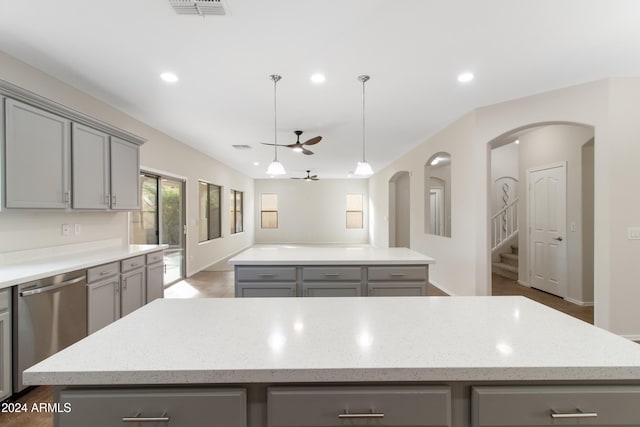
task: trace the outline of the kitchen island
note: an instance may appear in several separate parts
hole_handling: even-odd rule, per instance
[[[172,420],[170,425],[247,426],[251,427],[361,425],[398,426],[453,426],[534,425],[575,424],[577,419],[590,425],[640,425],[640,346],[634,343],[522,297],[397,297],[389,298],[305,298],[157,300],[31,368],[23,373],[26,384],[56,384],[56,400],[70,409],[56,414],[57,427],[121,425],[122,419]]]
[[[377,248],[366,245],[352,246],[260,245],[256,245],[230,259],[229,263],[234,265],[235,277],[235,297],[287,297],[300,296],[309,297],[320,296],[324,297],[345,296],[427,296],[428,266],[435,263],[435,259],[406,248]]]

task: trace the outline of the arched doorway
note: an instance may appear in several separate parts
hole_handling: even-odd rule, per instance
[[[406,171],[399,171],[392,176],[389,181],[389,247],[410,247],[410,174]]]
[[[593,213],[594,177],[594,127],[583,124],[559,122],[531,124],[508,132],[488,143],[491,151],[489,171],[491,183],[488,202],[491,212],[489,226],[493,282],[501,268],[511,270],[511,279],[524,286],[541,289],[578,305],[593,306],[594,300],[593,247],[594,225]],[[546,203],[562,205],[560,210],[547,210]],[[547,212],[556,212],[555,217]]]

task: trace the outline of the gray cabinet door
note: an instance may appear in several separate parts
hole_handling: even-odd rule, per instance
[[[368,296],[427,296],[427,285],[423,282],[403,282],[368,282]]]
[[[0,401],[11,395],[12,391],[12,340],[11,316],[9,299],[10,289],[0,290]]]
[[[314,282],[304,282],[302,286],[302,292],[304,297],[340,297],[361,296],[361,286],[360,282],[352,282],[342,283],[330,282],[326,283]]]
[[[90,334],[108,325],[116,320],[120,317],[120,281],[118,276],[93,283],[87,285],[87,310],[88,316],[87,333]]]
[[[247,427],[246,393],[244,389],[232,388],[226,389],[222,388],[212,389],[205,388],[161,389],[115,389],[109,390],[69,389],[60,391],[60,405],[69,405],[70,411],[59,413],[57,427],[95,427],[148,426],[153,427],[158,426],[192,427],[200,426],[215,427]],[[145,419],[137,423],[136,418]]]
[[[242,282],[240,283],[236,283],[236,288],[235,297],[296,297],[296,282],[286,283],[268,282],[246,283]]]
[[[66,208],[70,199],[69,186],[70,162],[70,122],[66,119],[8,98],[5,102],[5,171],[6,207],[11,208]]]
[[[148,265],[146,275],[146,302],[148,303],[158,298],[163,298],[164,292],[164,263],[155,263],[157,264]]]
[[[116,210],[137,210],[140,206],[139,175],[139,146],[112,136],[110,148],[111,168],[111,209]]]
[[[143,306],[146,300],[146,275],[145,268],[140,268],[121,275],[121,316],[124,316]]]
[[[72,186],[73,192],[72,207],[76,209],[108,209],[110,204],[109,193],[109,135],[83,125],[72,123]]]

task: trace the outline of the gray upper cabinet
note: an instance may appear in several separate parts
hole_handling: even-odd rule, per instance
[[[74,123],[72,127],[72,171],[73,197],[72,207],[76,209],[108,209],[110,205],[109,180],[110,172],[109,149],[109,135],[105,133],[80,124]]]
[[[52,208],[63,209],[69,206],[70,194],[69,177],[70,121],[61,117],[12,99],[6,99],[5,104],[5,203],[8,208]]]
[[[73,123],[72,130],[73,198],[73,209],[94,209],[135,210],[139,209],[139,149],[138,145],[125,141],[89,127],[79,124]]]
[[[120,139],[115,137],[111,137],[111,209],[116,210],[137,210],[140,206],[139,179],[139,149],[138,145]]]

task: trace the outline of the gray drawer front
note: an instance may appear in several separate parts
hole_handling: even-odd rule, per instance
[[[373,281],[404,281],[427,280],[427,272],[426,267],[422,266],[377,266],[370,266],[368,269],[368,280]]]
[[[126,259],[121,261],[121,272],[126,272],[140,267],[145,265],[145,255],[135,257]]]
[[[351,282],[343,283],[337,283],[333,282],[327,283],[312,282],[311,284],[307,283],[303,283],[302,288],[304,297],[340,297],[361,296],[361,285],[359,282],[355,283]]]
[[[308,281],[360,281],[362,278],[362,267],[339,267],[324,266],[320,267],[303,267],[303,280]]]
[[[368,296],[427,296],[427,286],[425,282],[419,282],[415,283],[407,282],[396,282],[392,283],[378,282],[368,283]]]
[[[62,390],[60,396],[60,401],[63,408],[66,403],[71,404],[69,412],[59,414],[59,427],[94,427],[135,426],[200,426],[205,425],[209,427],[247,427],[246,404],[245,389],[166,389],[154,391],[150,389],[83,390]],[[170,417],[170,422],[122,422],[123,417]]]
[[[101,266],[91,268],[87,270],[87,282],[90,283],[119,274],[120,273],[119,262],[113,262],[113,263],[101,265]]]
[[[563,425],[617,426],[640,426],[640,386],[533,386],[493,387],[472,387],[472,426],[529,426],[529,427]],[[597,414],[597,417],[584,417],[552,418],[552,410],[564,414],[576,414],[581,411],[588,414]]]
[[[148,264],[152,264],[157,263],[163,261],[163,251],[158,251],[160,252],[154,252],[146,255],[146,263]]]
[[[401,426],[406,427],[451,426],[451,405],[449,388],[445,386],[349,387],[269,387],[267,401],[268,427],[320,427],[343,426]],[[351,414],[363,417],[349,418],[340,418],[339,414]],[[380,419],[370,415],[372,411],[376,414],[385,414]]]
[[[269,283],[239,283],[236,287],[236,297],[296,297],[296,283]]]
[[[236,272],[238,282],[239,281],[296,281],[296,267],[264,267],[237,267]]]

